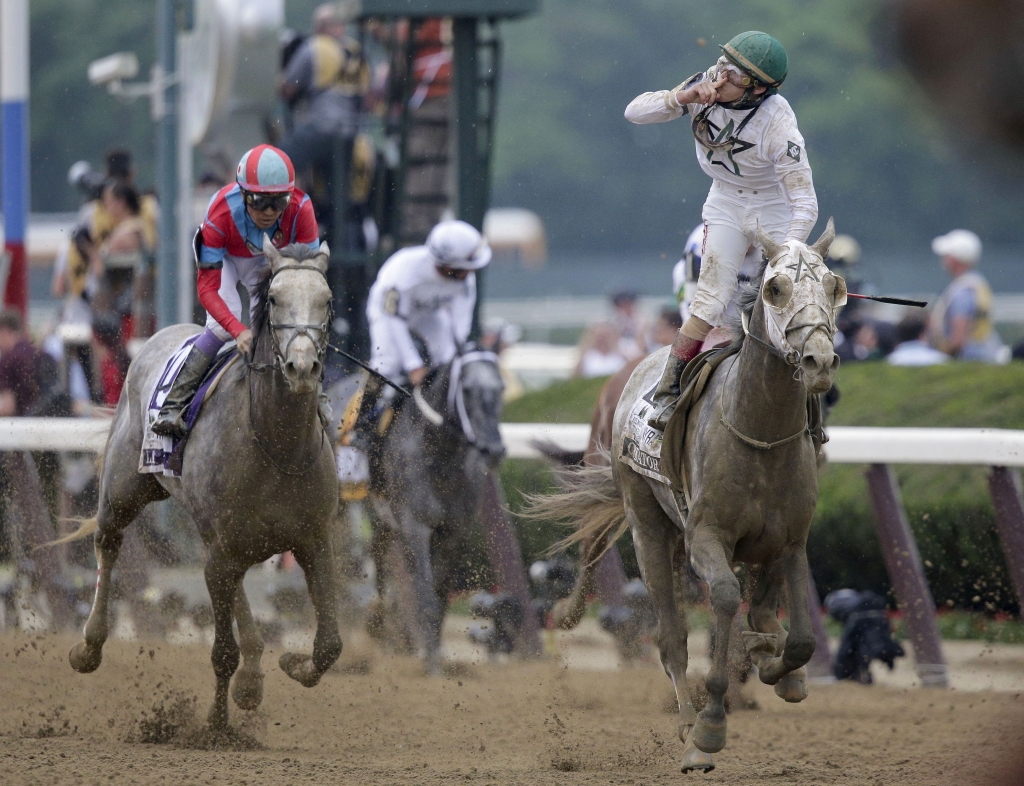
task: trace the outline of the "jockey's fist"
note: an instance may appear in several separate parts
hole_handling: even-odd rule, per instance
[[[427,371],[425,367],[421,366],[409,372],[408,376],[411,384],[415,387],[421,385],[427,375]]]
[[[238,350],[241,354],[248,355],[250,351],[253,338],[251,329],[244,329],[236,338],[236,342]]]
[[[707,105],[715,103],[719,100],[718,89],[728,82],[724,73],[713,82],[706,80],[700,81],[688,88],[677,91],[676,98],[681,105],[695,103]]]

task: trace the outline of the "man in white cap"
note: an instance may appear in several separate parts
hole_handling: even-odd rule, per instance
[[[932,251],[941,258],[943,266],[953,279],[936,303],[930,319],[929,332],[932,345],[943,352],[958,359],[995,363],[1008,360],[1008,353],[994,327],[991,316],[993,294],[988,282],[976,269],[982,253],[982,244],[977,235],[969,230],[958,229],[933,239]]]
[[[430,369],[451,361],[469,337],[476,300],[475,271],[489,264],[492,249],[476,229],[462,220],[440,221],[431,231],[425,245],[401,249],[389,258],[380,269],[368,296],[367,311],[371,341],[371,367],[385,377],[397,381],[405,378],[413,386],[421,385]],[[350,444],[365,450],[369,446],[370,420],[380,394],[393,395],[392,387],[382,392],[383,384],[379,377],[370,375],[367,380]]]

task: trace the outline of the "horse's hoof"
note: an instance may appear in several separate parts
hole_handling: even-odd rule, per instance
[[[681,742],[687,743],[693,729],[695,721],[694,722],[680,723],[678,727],[678,737]]]
[[[807,698],[808,694],[805,669],[801,668],[784,676],[776,683],[774,688],[776,694],[787,702],[794,703],[800,702]]]
[[[69,654],[69,660],[70,664],[75,671],[81,673],[89,673],[93,672],[100,666],[102,659],[102,647],[91,648],[86,642],[80,642],[73,646]]]
[[[257,670],[249,671],[242,669],[235,676],[232,694],[234,702],[240,709],[248,711],[254,710],[261,704],[263,696],[263,674]]]
[[[689,738],[700,751],[710,754],[719,752],[725,747],[727,726],[724,717],[721,721],[709,720],[701,713],[691,733]]]
[[[716,768],[711,754],[701,751],[691,742],[685,746],[682,759],[681,768],[682,774],[687,774],[693,771],[709,772]]]
[[[298,653],[284,653],[279,660],[279,667],[290,677],[306,687],[313,687],[317,685],[322,675],[318,672],[313,665],[311,656]]]

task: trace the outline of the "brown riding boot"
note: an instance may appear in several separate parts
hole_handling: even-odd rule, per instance
[[[704,340],[689,337],[678,331],[673,343],[661,380],[652,397],[656,408],[648,419],[648,425],[659,430],[664,430],[681,394],[680,385],[681,375],[687,363],[699,353]]]

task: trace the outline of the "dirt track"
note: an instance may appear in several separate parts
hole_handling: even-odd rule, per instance
[[[232,705],[233,722],[260,744],[257,750],[209,750],[133,742],[142,733],[162,733],[139,723],[159,708],[165,720],[193,706],[175,696],[196,697],[199,717],[205,716],[213,683],[207,647],[110,641],[101,668],[93,675],[76,675],[66,663],[72,637],[34,637],[6,632],[0,640],[0,784],[230,783],[235,784],[345,783],[376,784],[604,784],[677,783],[686,780],[728,784],[993,784],[996,771],[1024,752],[1024,694],[813,685],[810,698],[801,705],[786,705],[762,685],[753,689],[762,709],[731,714],[728,748],[717,756],[718,769],[707,775],[681,776],[677,765],[682,745],[674,738],[675,718],[665,710],[671,693],[666,676],[654,665],[605,673],[569,669],[550,663],[469,666],[449,678],[427,679],[414,659],[384,657],[366,648],[351,647],[341,660],[349,672],[331,671],[316,689],[302,689],[276,669],[277,651],[265,654],[266,696],[260,712],[242,713]],[[198,731],[189,744],[202,745],[209,740]]]

